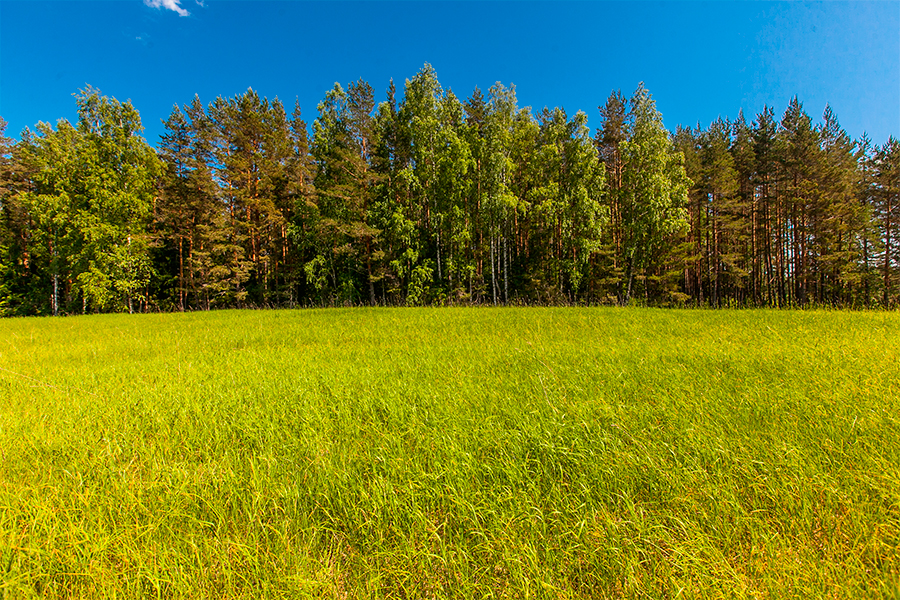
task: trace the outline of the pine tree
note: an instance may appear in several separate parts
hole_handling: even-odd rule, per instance
[[[874,202],[874,216],[878,224],[878,231],[881,242],[882,306],[889,307],[897,303],[897,298],[894,294],[897,277],[896,273],[900,262],[900,192],[900,141],[891,136],[888,141],[876,149],[872,162],[875,187]]]
[[[382,258],[380,230],[373,225],[373,213],[379,173],[369,168],[376,147],[373,90],[368,83],[361,80],[349,85],[347,93],[337,83],[319,106],[320,117],[314,122],[314,137],[313,154],[319,166],[316,178],[316,219],[319,238],[315,258],[307,264],[307,273],[316,281],[321,292],[330,272],[331,287],[343,302],[359,302],[365,288],[368,302],[374,305],[376,301],[375,283],[381,279],[379,264]]]
[[[473,161],[473,168],[468,179],[470,187],[467,197],[469,220],[471,230],[469,256],[474,265],[474,272],[469,275],[468,296],[478,301],[486,291],[484,269],[484,237],[485,231],[482,206],[484,201],[487,142],[487,123],[488,105],[481,90],[477,87],[465,104],[466,120],[466,139]]]
[[[712,123],[701,139],[701,149],[702,173],[700,182],[708,226],[706,230],[705,252],[707,271],[710,282],[709,295],[712,305],[720,306],[724,296],[742,284],[742,276],[746,274],[740,263],[739,249],[743,242],[744,223],[737,207],[736,197],[738,192],[737,173],[734,167],[734,159],[730,152],[731,142],[731,124],[719,118]],[[730,283],[733,289],[726,289]],[[726,274],[730,276],[726,282]]]
[[[5,134],[7,123],[0,117],[0,316],[14,314],[21,302],[16,289],[20,286],[23,263],[28,264],[27,251],[19,242],[17,232],[20,228],[17,223],[17,208],[14,196],[16,189],[16,182],[21,170],[14,152],[14,143]]]
[[[791,299],[802,305],[809,302],[810,288],[814,285],[811,274],[817,263],[817,250],[814,246],[821,220],[821,202],[815,179],[820,160],[818,135],[802,105],[795,95],[786,110],[779,127],[778,148],[785,203],[784,221],[787,244],[784,251],[789,257]]]
[[[856,196],[856,179],[859,168],[856,145],[841,127],[836,116],[829,105],[825,107],[822,124],[818,131],[822,154],[817,181],[822,200],[821,223],[818,240],[819,254],[817,297],[818,302],[839,305],[852,302],[853,288],[859,284],[862,276],[860,239],[867,225],[868,216]]]
[[[748,273],[750,290],[748,300],[756,307],[762,303],[762,295],[764,276],[763,240],[766,233],[762,224],[762,211],[759,199],[754,188],[754,176],[756,157],[753,145],[753,131],[746,121],[742,109],[733,125],[733,138],[731,152],[734,159],[734,167],[738,185],[738,201],[744,221],[745,231],[744,265]]]
[[[623,254],[623,231],[621,199],[621,191],[623,183],[624,166],[622,158],[621,146],[630,136],[630,126],[628,104],[620,89],[610,94],[604,106],[599,107],[602,123],[597,132],[595,140],[599,153],[599,157],[606,167],[607,195],[609,210],[611,244],[607,254],[612,258],[611,272],[607,277],[607,284],[614,284],[617,289],[617,295],[620,300],[624,297],[621,284],[625,277],[624,264],[619,259]]]
[[[877,190],[875,179],[874,156],[875,149],[865,132],[856,143],[858,149],[855,156],[858,167],[854,183],[857,206],[861,213],[863,223],[859,230],[853,233],[860,250],[860,290],[861,302],[864,306],[870,307],[874,299],[875,291],[879,285],[879,277],[875,267],[875,250],[878,245],[878,224],[875,214]]]
[[[221,193],[226,202],[228,219],[227,233],[216,245],[215,250],[219,283],[215,291],[226,301],[242,305],[247,301],[261,306],[279,300],[281,292],[276,284],[283,266],[288,225],[292,220],[293,202],[290,167],[295,155],[292,129],[283,106],[277,98],[271,102],[249,89],[244,95],[227,100],[218,97],[208,109],[216,136],[215,152],[216,176],[222,183]]]
[[[758,225],[760,229],[758,251],[762,253],[762,260],[764,271],[764,284],[768,306],[783,306],[786,300],[784,271],[783,234],[778,180],[776,143],[777,123],[774,118],[774,110],[767,106],[757,116],[752,127],[752,146],[755,159],[755,167],[753,179],[754,193],[758,203]]]
[[[708,218],[708,198],[703,183],[704,171],[701,152],[702,129],[698,123],[696,128],[678,126],[673,137],[673,144],[676,150],[684,155],[685,173],[692,182],[688,193],[687,214],[688,228],[684,261],[684,291],[696,304],[703,305],[710,297],[706,289],[708,285],[708,271],[706,246]]]

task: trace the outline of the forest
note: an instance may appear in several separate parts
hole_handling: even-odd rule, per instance
[[[154,149],[143,138],[139,111],[90,87],[77,93],[78,122],[40,123],[13,142],[0,118],[0,315],[207,310],[234,307],[485,304],[545,305],[636,304],[655,306],[892,308],[900,302],[900,142],[893,136],[881,145],[848,136],[829,106],[817,125],[795,96],[779,118],[769,106],[756,115],[668,131],[649,91],[641,83],[630,97],[616,90],[599,106],[600,127],[591,130],[586,112],[518,107],[514,86],[495,85],[463,99],[441,86],[433,68],[427,64],[398,91],[392,80],[381,103],[363,79],[327,91],[309,129],[297,104],[291,110],[252,91],[204,104],[198,97],[174,108]]]

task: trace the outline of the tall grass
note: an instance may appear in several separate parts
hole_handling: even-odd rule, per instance
[[[0,320],[0,568],[3,597],[316,598],[636,598],[640,597],[865,598],[900,596],[900,314],[880,313],[531,308],[527,309],[347,309]]]

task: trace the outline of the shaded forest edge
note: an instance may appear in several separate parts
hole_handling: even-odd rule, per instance
[[[829,106],[817,126],[795,97],[779,119],[769,106],[755,116],[668,132],[650,94],[641,84],[630,98],[614,91],[600,108],[601,126],[592,132],[582,111],[518,108],[514,86],[495,85],[464,100],[443,89],[428,64],[406,83],[400,101],[392,80],[383,101],[377,104],[372,86],[361,80],[327,92],[310,130],[296,105],[290,114],[279,100],[262,99],[253,91],[203,104],[199,98],[172,110],[156,150],[144,141],[139,111],[90,87],[76,95],[79,122],[41,123],[13,143],[0,118],[0,315],[20,315],[189,310],[252,306],[478,304],[640,304],[663,306],[774,306],[897,307],[900,258],[900,143],[893,136],[881,146],[848,137]]]

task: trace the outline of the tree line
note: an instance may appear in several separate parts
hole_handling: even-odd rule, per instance
[[[519,108],[513,86],[495,85],[485,94],[477,88],[466,100],[443,88],[428,64],[405,84],[401,99],[391,81],[384,101],[376,103],[373,87],[361,80],[328,90],[309,129],[296,104],[290,114],[280,101],[261,98],[254,91],[204,104],[197,98],[172,110],[155,150],[144,141],[136,108],[89,88],[77,94],[78,123],[39,124],[14,143],[0,131],[0,315],[58,314],[107,311],[203,310],[228,307],[319,305],[644,303],[649,305],[890,307],[897,304],[900,257],[900,144],[892,137],[881,146],[848,137],[829,107],[817,126],[795,97],[779,120],[768,106],[749,123],[744,117],[668,132],[649,92],[642,85],[629,97],[614,91],[599,109],[601,126],[592,133],[583,112],[570,116],[561,108]]]

